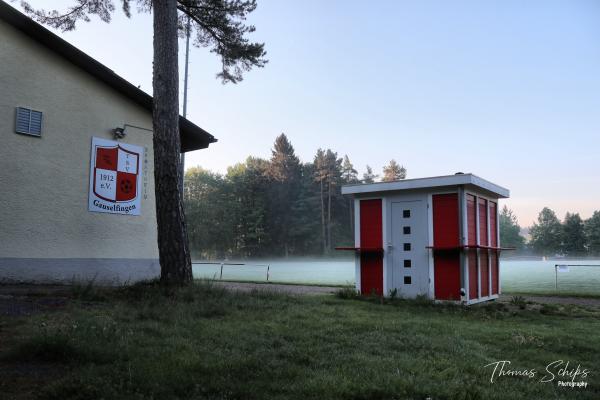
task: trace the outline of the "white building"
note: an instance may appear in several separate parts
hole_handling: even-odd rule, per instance
[[[389,295],[393,293],[404,298],[413,298],[420,295],[433,300],[460,301],[469,304],[497,298],[501,292],[499,259],[500,247],[498,216],[498,199],[510,197],[508,190],[475,175],[458,173],[454,175],[357,185],[344,186],[341,193],[355,196],[355,247],[338,249],[356,251],[356,289],[365,294]]]
[[[0,0],[0,136],[2,145],[0,149],[0,282],[66,282],[96,278],[96,282],[115,283],[149,278],[159,275],[154,188],[152,130],[152,98],[103,65]],[[201,149],[216,141],[213,136],[180,116],[182,152]]]

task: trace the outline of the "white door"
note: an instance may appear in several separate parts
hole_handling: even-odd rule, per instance
[[[421,200],[413,201],[398,201],[392,202],[392,224],[391,228],[392,248],[392,290],[396,287],[398,296],[412,298],[420,294],[427,294],[429,283],[428,251],[426,247],[428,243],[427,215],[426,202]]]

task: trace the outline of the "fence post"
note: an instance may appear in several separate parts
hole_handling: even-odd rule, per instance
[[[222,280],[223,267],[224,263],[221,263],[220,270],[220,280]]]
[[[270,265],[271,264],[267,264],[267,273],[266,280],[268,283],[269,279]]]
[[[557,279],[558,275],[557,272],[558,264],[555,264],[555,290],[558,291],[558,277]]]

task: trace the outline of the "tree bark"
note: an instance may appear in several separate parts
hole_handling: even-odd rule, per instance
[[[161,269],[161,281],[168,284],[184,284],[192,281],[192,269],[180,187],[180,173],[179,164],[180,148],[178,86],[178,55],[177,0],[153,0],[154,53],[153,74],[153,141],[156,211],[157,218],[159,258]]]
[[[325,254],[326,250],[326,238],[325,225],[324,204],[323,180],[321,177],[320,183],[320,187],[321,209],[321,218],[322,232],[323,254]]]
[[[331,178],[329,178],[328,185],[328,211],[327,232],[327,243],[328,251],[330,252],[332,251],[331,234]]]

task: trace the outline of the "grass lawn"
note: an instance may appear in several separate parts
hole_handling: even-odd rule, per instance
[[[333,398],[356,399],[600,399],[600,311],[571,306],[543,306],[528,304],[493,304],[470,307],[436,305],[423,301],[365,299],[345,298],[330,296],[292,296],[267,292],[233,293],[201,281],[193,287],[168,291],[153,284],[108,291],[80,290],[65,308],[28,317],[0,317],[0,398],[85,399],[324,399]],[[577,367],[589,370],[586,389],[557,387],[557,380],[570,381],[569,377],[556,377],[552,383],[541,383],[547,364],[556,360],[570,361],[569,371]],[[501,360],[511,360],[511,369],[536,369],[535,377],[503,376],[490,383],[492,368],[483,366]]]

